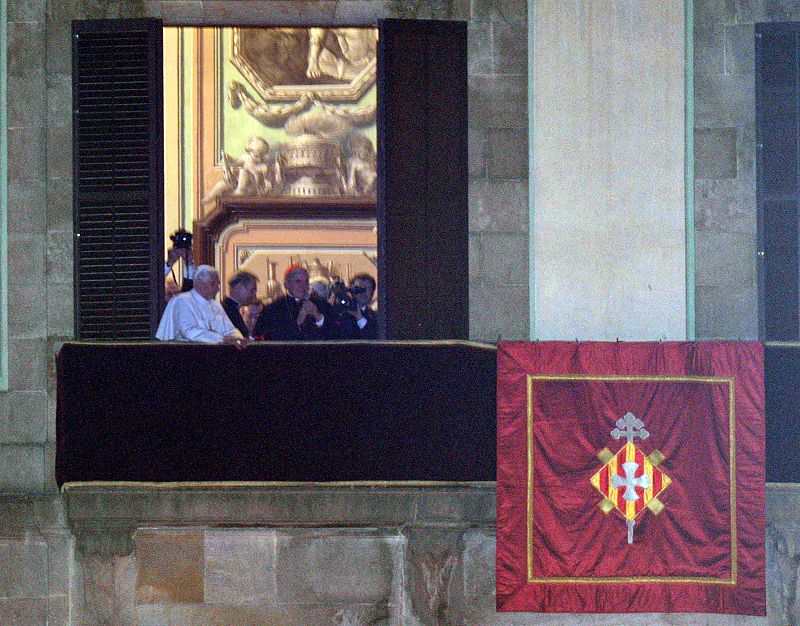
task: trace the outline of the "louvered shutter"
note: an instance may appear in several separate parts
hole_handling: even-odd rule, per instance
[[[128,340],[152,338],[159,319],[163,297],[163,130],[162,25],[160,20],[90,20],[73,22],[73,131],[76,337],[83,340]]]

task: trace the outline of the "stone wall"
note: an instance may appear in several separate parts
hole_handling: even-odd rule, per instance
[[[698,338],[715,338],[752,339],[758,336],[757,251],[757,223],[755,157],[755,100],[754,23],[800,20],[800,3],[765,0],[695,0],[695,196],[696,254],[696,334]]]
[[[9,212],[9,321],[10,391],[0,395],[0,492],[41,493],[54,490],[53,467],[55,432],[54,356],[61,343],[73,334],[71,86],[71,19],[159,16],[168,24],[271,23],[280,24],[327,23],[371,23],[382,17],[448,18],[469,20],[470,192],[470,336],[474,339],[523,339],[528,337],[527,85],[527,17],[525,0],[352,0],[305,2],[270,0],[236,1],[8,0]]]
[[[577,615],[501,614],[495,613],[495,490],[492,484],[429,487],[375,486],[244,485],[122,486],[83,484],[68,489],[62,498],[17,498],[0,502],[0,624],[43,624],[186,625],[190,624],[395,625],[541,625],[624,624],[632,626],[790,625],[800,623],[800,599],[796,594],[800,565],[800,490],[796,485],[767,485],[767,617],[682,614]]]

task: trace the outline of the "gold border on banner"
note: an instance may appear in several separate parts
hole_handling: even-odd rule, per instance
[[[735,390],[733,378],[678,376],[589,375],[566,374],[562,375],[535,375],[527,374],[527,444],[528,478],[527,503],[527,565],[528,583],[651,583],[656,582],[725,585],[736,585],[738,570],[738,559],[736,513],[736,485],[735,470],[736,466],[735,433]],[[533,381],[597,381],[620,382],[685,382],[715,384],[727,384],[729,392],[729,420],[730,496],[731,576],[727,578],[651,576],[603,577],[534,577],[532,561],[533,507],[533,484],[534,478],[532,397]]]

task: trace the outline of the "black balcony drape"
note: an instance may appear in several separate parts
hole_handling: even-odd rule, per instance
[[[231,346],[144,343],[116,344],[66,343],[58,355],[57,483],[77,481],[398,481],[491,481],[495,479],[496,430],[495,348],[466,342],[260,343],[241,351]]]

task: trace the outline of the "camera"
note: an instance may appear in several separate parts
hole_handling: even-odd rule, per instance
[[[170,238],[173,243],[175,249],[191,250],[192,246],[192,239],[193,235],[184,229],[180,228],[173,233]]]
[[[334,300],[333,307],[335,311],[354,311],[357,306],[353,296],[357,295],[366,291],[365,287],[357,287],[347,288],[341,279],[337,279],[333,282],[332,289],[334,296]]]

